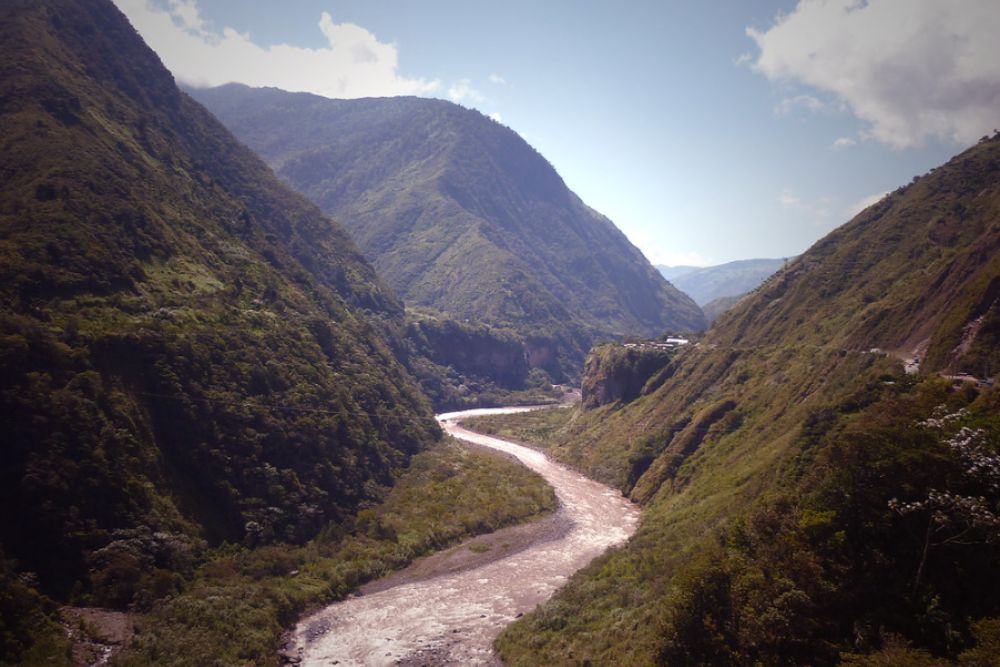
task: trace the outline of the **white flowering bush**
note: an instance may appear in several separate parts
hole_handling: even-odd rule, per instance
[[[970,414],[966,409],[946,414],[940,407],[934,416],[917,423],[919,427],[940,432],[947,447],[959,463],[961,475],[954,479],[954,488],[930,488],[921,499],[905,502],[893,497],[888,504],[889,508],[901,516],[925,513],[927,517],[926,531],[923,540],[923,550],[913,585],[914,591],[920,585],[931,549],[951,545],[1000,544],[1000,456],[996,442],[991,441],[983,429],[960,425],[958,430],[948,434]]]

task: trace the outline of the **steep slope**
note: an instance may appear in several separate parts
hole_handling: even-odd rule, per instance
[[[1000,322],[1000,256],[1000,209],[995,190],[1000,168],[1000,152],[995,139],[987,140],[873,205],[819,242],[761,289],[759,297],[730,312],[716,339],[722,345],[766,345],[778,340],[839,346],[851,349],[881,348],[907,356],[915,352],[924,358],[925,371],[966,371],[986,378],[1000,371],[1000,349],[996,345]],[[824,307],[811,309],[808,304],[824,303]]]
[[[955,659],[979,639],[988,643],[1000,605],[1000,393],[984,382],[954,382],[939,377],[963,369],[980,376],[997,374],[1000,261],[1000,136],[984,141],[867,210],[817,244],[724,315],[698,344],[683,350],[645,383],[639,398],[621,408],[615,403],[572,415],[561,428],[546,427],[551,453],[617,486],[647,507],[641,528],[627,548],[596,563],[550,603],[514,626],[500,640],[501,653],[510,664],[581,662],[600,664],[834,664],[849,653],[873,653],[858,664],[930,664],[931,654]],[[918,345],[927,349],[920,375],[906,374],[900,359],[881,350],[910,350]],[[992,655],[985,643],[976,656]]]
[[[733,307],[745,295],[736,295],[738,296],[720,297],[713,300],[701,306],[709,325],[715,322],[722,314]]]
[[[0,458],[0,538],[3,554],[33,573],[48,594],[119,606],[169,590],[170,572],[184,571],[201,545],[225,540],[253,545],[276,540],[301,541],[375,497],[412,455],[439,436],[427,404],[389,347],[403,327],[402,307],[362,257],[344,231],[278,181],[266,165],[174,84],[173,78],[109,0],[11,0],[0,5],[0,117],[4,129],[0,145],[0,416],[5,432]]]
[[[740,296],[755,289],[769,277],[782,268],[790,260],[784,259],[752,259],[736,261],[714,266],[697,268],[669,279],[677,288],[687,294],[702,307],[719,298]]]
[[[455,318],[514,328],[527,340],[530,363],[560,375],[579,368],[589,344],[599,338],[658,335],[667,329],[698,330],[705,324],[699,308],[667,283],[609,220],[589,208],[570,190],[546,160],[509,129],[478,113],[445,101],[411,98],[332,100],[310,95],[232,85],[210,90],[194,90],[190,93],[215,113],[296,188],[344,223],[376,268],[410,306],[430,308]]]

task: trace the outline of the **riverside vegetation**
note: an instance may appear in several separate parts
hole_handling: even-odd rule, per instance
[[[1000,301],[1000,137],[983,142],[889,196],[828,236],[724,315],[700,342],[670,357],[633,400],[545,415],[518,415],[484,424],[493,431],[541,443],[550,454],[617,487],[646,507],[640,529],[626,548],[597,560],[548,603],[506,630],[496,644],[508,664],[952,664],[995,664],[1000,652],[1000,393],[989,385],[998,368]],[[905,374],[901,358],[922,357],[921,373]],[[982,381],[949,379],[962,370]]]
[[[436,411],[452,411],[478,407],[497,407],[505,405],[534,405],[558,402],[562,394],[552,385],[551,376],[540,368],[530,368],[525,353],[523,341],[517,333],[503,328],[461,322],[427,313],[408,312],[405,339],[408,352],[405,363]]]
[[[420,556],[513,523],[539,518],[555,510],[557,502],[551,488],[536,474],[509,460],[471,450],[447,439],[416,456],[385,498],[362,510],[350,522],[328,525],[316,538],[301,546],[283,544],[251,548],[229,543],[203,551],[184,571],[155,571],[149,582],[140,582],[142,602],[134,607],[136,634],[127,650],[115,658],[120,665],[273,664],[284,630],[307,608],[341,599],[362,584],[404,566]],[[68,665],[68,642],[58,622],[57,606],[29,590],[8,570],[4,571],[3,663]]]

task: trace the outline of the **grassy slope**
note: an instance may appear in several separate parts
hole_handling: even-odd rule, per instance
[[[229,86],[192,92],[272,164],[281,175],[345,224],[375,265],[409,305],[435,308],[452,316],[514,328],[522,334],[558,339],[579,363],[594,338],[625,334],[657,335],[669,328],[691,330],[703,327],[702,314],[692,302],[671,287],[609,221],[584,205],[565,185],[548,163],[511,130],[477,113],[443,101],[412,98],[333,100],[272,90]]]
[[[944,578],[911,591],[888,572],[916,570],[908,526],[886,509],[890,497],[925,492],[930,484],[964,484],[954,475],[955,455],[944,448],[944,437],[914,432],[914,423],[930,416],[937,404],[977,405],[974,422],[996,436],[996,424],[990,421],[995,397],[906,379],[898,360],[870,348],[907,348],[929,338],[925,369],[997,367],[995,355],[1000,188],[1000,140],[982,143],[838,229],[723,317],[697,347],[684,350],[640,398],[622,409],[610,406],[575,415],[567,424],[543,430],[554,455],[619,488],[647,506],[642,526],[627,548],[600,560],[578,576],[554,600],[504,633],[497,644],[513,664],[557,663],[644,664],[669,658],[676,662],[830,662],[839,650],[879,648],[881,630],[896,632],[934,651],[953,655],[970,641],[970,618],[1000,612],[989,600],[991,588],[945,605],[936,621],[928,608],[957,580],[974,587],[997,562],[997,550],[984,547],[954,555],[952,565],[941,565]],[[760,638],[764,630],[735,631],[755,616],[787,614],[752,598],[778,594],[750,576],[773,576],[737,526],[774,514],[784,517],[777,532],[788,551],[836,570],[827,583],[842,596],[791,587],[814,606],[796,613],[816,623],[812,630],[771,628],[772,643]],[[796,521],[810,522],[806,510],[823,513],[853,544],[853,551],[836,556],[796,531]],[[847,466],[850,476],[820,475],[817,460],[844,451],[873,458],[868,465],[901,471],[887,485],[865,483],[869,468]],[[851,591],[846,573],[870,580],[871,589],[898,603],[893,613]],[[872,525],[895,538],[899,551],[866,552]],[[869,423],[885,423],[886,437],[872,436],[870,449],[856,449]],[[955,351],[967,324],[980,320],[979,338]],[[852,648],[850,630],[829,621],[840,613],[865,639]],[[795,509],[779,512],[766,500],[784,492]],[[859,487],[854,504],[831,500],[853,484]],[[778,643],[800,632],[803,654]],[[889,570],[857,571],[872,558],[890,565]],[[868,525],[851,524],[850,516],[863,510],[873,517]],[[721,651],[685,654],[678,646],[710,646]],[[716,591],[698,587],[713,577],[725,582]],[[891,442],[924,443],[920,449],[892,448]],[[714,612],[699,606],[705,599],[720,604]],[[522,423],[515,428],[526,434],[539,427]],[[826,579],[802,575],[801,586]],[[941,639],[944,626],[952,627],[952,640]],[[692,628],[705,630],[713,639],[698,638]]]
[[[744,295],[740,294],[735,296],[720,297],[709,302],[703,305],[703,311],[710,325],[724,313],[735,305]]]
[[[927,346],[925,369],[934,371],[963,369],[987,377],[1000,370],[997,348],[983,349],[995,340],[1000,285],[1000,195],[996,182],[1000,176],[1000,143],[995,139],[983,142],[884,199],[826,237],[761,288],[756,299],[748,300],[721,318],[714,341],[722,345],[754,346],[776,342],[811,344],[858,349],[873,347],[908,353],[918,346]],[[979,342],[966,351],[959,349],[966,325],[983,317]]]
[[[0,539],[5,555],[38,576],[41,589],[62,600],[120,606],[157,596],[156,577],[187,574],[206,543],[304,541],[378,496],[410,458],[440,436],[427,403],[394,356],[403,330],[402,308],[339,226],[277,180],[264,163],[174,85],[172,77],[110,2],[14,1],[0,7],[0,112],[4,129],[0,156],[0,414],[6,441],[0,455]]]

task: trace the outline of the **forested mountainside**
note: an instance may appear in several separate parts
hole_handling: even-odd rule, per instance
[[[305,94],[230,85],[221,88],[189,91],[270,163],[277,173],[343,223],[381,274],[410,306],[434,310],[453,318],[512,329],[523,337],[531,366],[547,369],[556,379],[578,372],[587,350],[595,340],[629,335],[656,336],[667,330],[700,330],[705,321],[697,305],[669,284],[609,220],[589,208],[569,189],[548,162],[513,131],[477,112],[444,101],[414,98],[335,100]]]
[[[996,664],[1000,651],[1000,433],[1000,393],[992,386],[1000,363],[1000,140],[1000,136],[985,140],[865,211],[825,238],[721,317],[703,339],[642,372],[645,384],[635,401],[627,397],[564,416],[560,424],[520,426],[522,433],[544,432],[552,454],[612,483],[646,507],[642,526],[627,547],[592,564],[549,603],[508,629],[497,643],[509,664],[838,664]],[[603,376],[587,379],[594,395],[618,375],[606,350],[589,368]],[[920,372],[905,373],[903,360],[918,350]]]
[[[719,298],[740,296],[755,289],[769,277],[782,268],[791,259],[748,259],[707,267],[693,267],[688,271],[668,279],[679,289],[689,296],[702,307]]]
[[[413,455],[440,436],[427,402],[393,354],[403,337],[403,309],[342,229],[277,179],[263,162],[174,84],[174,79],[109,0],[9,0],[0,5],[0,174],[0,420],[5,428],[0,463],[0,546],[28,583],[56,599],[119,607],[165,594],[204,544],[300,542],[377,497]]]

